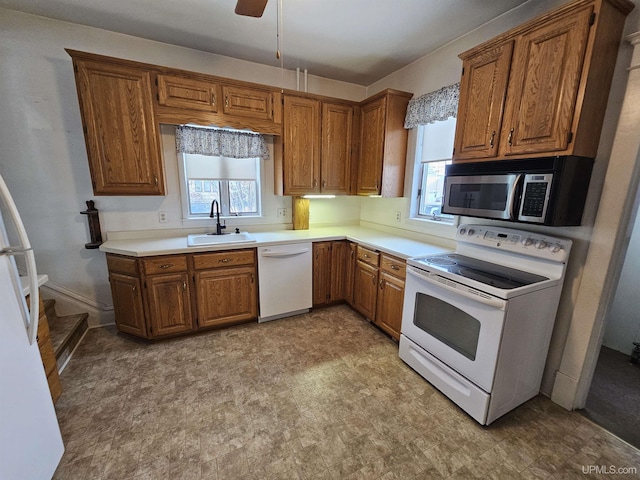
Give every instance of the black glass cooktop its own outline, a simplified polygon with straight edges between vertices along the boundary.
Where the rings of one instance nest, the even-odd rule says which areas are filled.
[[[538,275],[499,265],[473,258],[458,254],[452,253],[428,257],[415,258],[414,261],[437,268],[437,269],[477,281],[490,286],[502,289],[512,289],[548,280],[548,278]]]

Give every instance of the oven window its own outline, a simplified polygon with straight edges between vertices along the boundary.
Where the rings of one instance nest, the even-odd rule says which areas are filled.
[[[480,184],[474,183],[451,184],[448,206],[461,208],[504,211],[506,207],[508,199],[509,184],[505,183],[484,183]]]
[[[433,297],[417,292],[413,323],[419,328],[471,360],[475,360],[480,330],[480,321],[452,305]]]

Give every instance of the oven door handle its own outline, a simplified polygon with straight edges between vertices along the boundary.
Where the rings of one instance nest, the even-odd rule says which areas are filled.
[[[410,275],[420,280],[437,286],[443,289],[457,294],[464,297],[475,301],[498,309],[504,311],[506,308],[506,302],[474,289],[450,280],[437,274],[416,269],[408,265],[406,272]]]

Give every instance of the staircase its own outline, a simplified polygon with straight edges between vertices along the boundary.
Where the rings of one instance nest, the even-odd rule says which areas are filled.
[[[82,338],[88,327],[87,319],[89,314],[83,313],[64,316],[58,316],[55,308],[55,299],[44,300],[45,311],[49,325],[50,335],[59,371],[61,371],[71,354]]]

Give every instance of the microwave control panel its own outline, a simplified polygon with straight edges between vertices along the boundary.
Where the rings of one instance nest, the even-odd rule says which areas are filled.
[[[550,191],[550,186],[553,178],[553,174],[526,174],[524,180],[522,199],[518,216],[518,220],[539,223],[544,223],[548,207]]]

